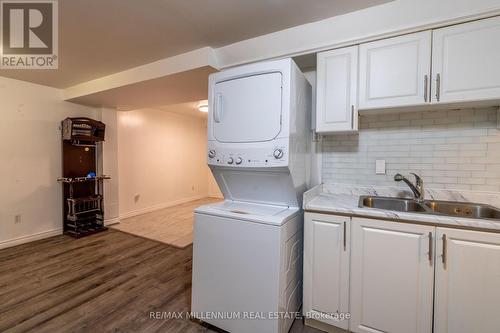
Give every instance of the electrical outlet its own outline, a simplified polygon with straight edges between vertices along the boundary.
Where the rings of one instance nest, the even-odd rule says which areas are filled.
[[[385,175],[386,173],[386,161],[384,160],[376,160],[376,174],[379,175]]]
[[[14,218],[14,223],[17,224],[21,223],[21,215],[15,215]]]

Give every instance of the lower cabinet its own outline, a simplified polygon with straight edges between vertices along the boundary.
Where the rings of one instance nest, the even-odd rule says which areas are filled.
[[[351,332],[398,332],[405,333],[432,332],[433,288],[434,273],[433,244],[435,228],[431,226],[418,225],[357,218],[352,218],[351,279]]]
[[[305,213],[304,239],[304,274],[303,278],[304,288],[303,311],[305,316],[343,329],[348,329],[348,321],[342,315],[349,312],[349,282],[350,218],[337,216],[311,213]]]
[[[305,213],[304,294],[304,314],[321,322],[354,332],[427,333],[496,333],[500,331],[500,233],[493,233],[371,219],[320,214]],[[347,312],[351,315],[349,321],[332,320],[321,315]]]
[[[435,333],[496,333],[500,331],[500,234],[443,228],[437,227],[437,248],[435,298]]]

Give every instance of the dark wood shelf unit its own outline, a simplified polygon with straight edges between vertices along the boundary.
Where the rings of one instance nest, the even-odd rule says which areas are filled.
[[[102,157],[102,151],[101,146],[105,136],[105,125],[101,122],[88,118],[66,118],[62,123],[62,165],[63,175],[56,180],[62,183],[63,201],[63,230],[65,234],[78,238],[108,229],[104,225],[104,200],[103,191],[104,181],[111,177],[99,174],[99,163]]]

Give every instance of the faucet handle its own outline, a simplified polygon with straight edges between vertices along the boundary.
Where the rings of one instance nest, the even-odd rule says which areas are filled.
[[[419,185],[423,183],[423,180],[418,174],[414,173],[409,173],[412,174],[414,177],[415,175],[416,183]]]

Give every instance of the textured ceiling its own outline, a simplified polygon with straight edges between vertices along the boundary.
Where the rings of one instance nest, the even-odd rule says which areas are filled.
[[[64,88],[164,58],[182,53],[205,46],[218,47],[246,39],[357,10],[386,2],[389,0],[194,0],[59,0],[59,70],[1,70],[0,75],[50,86]]]

